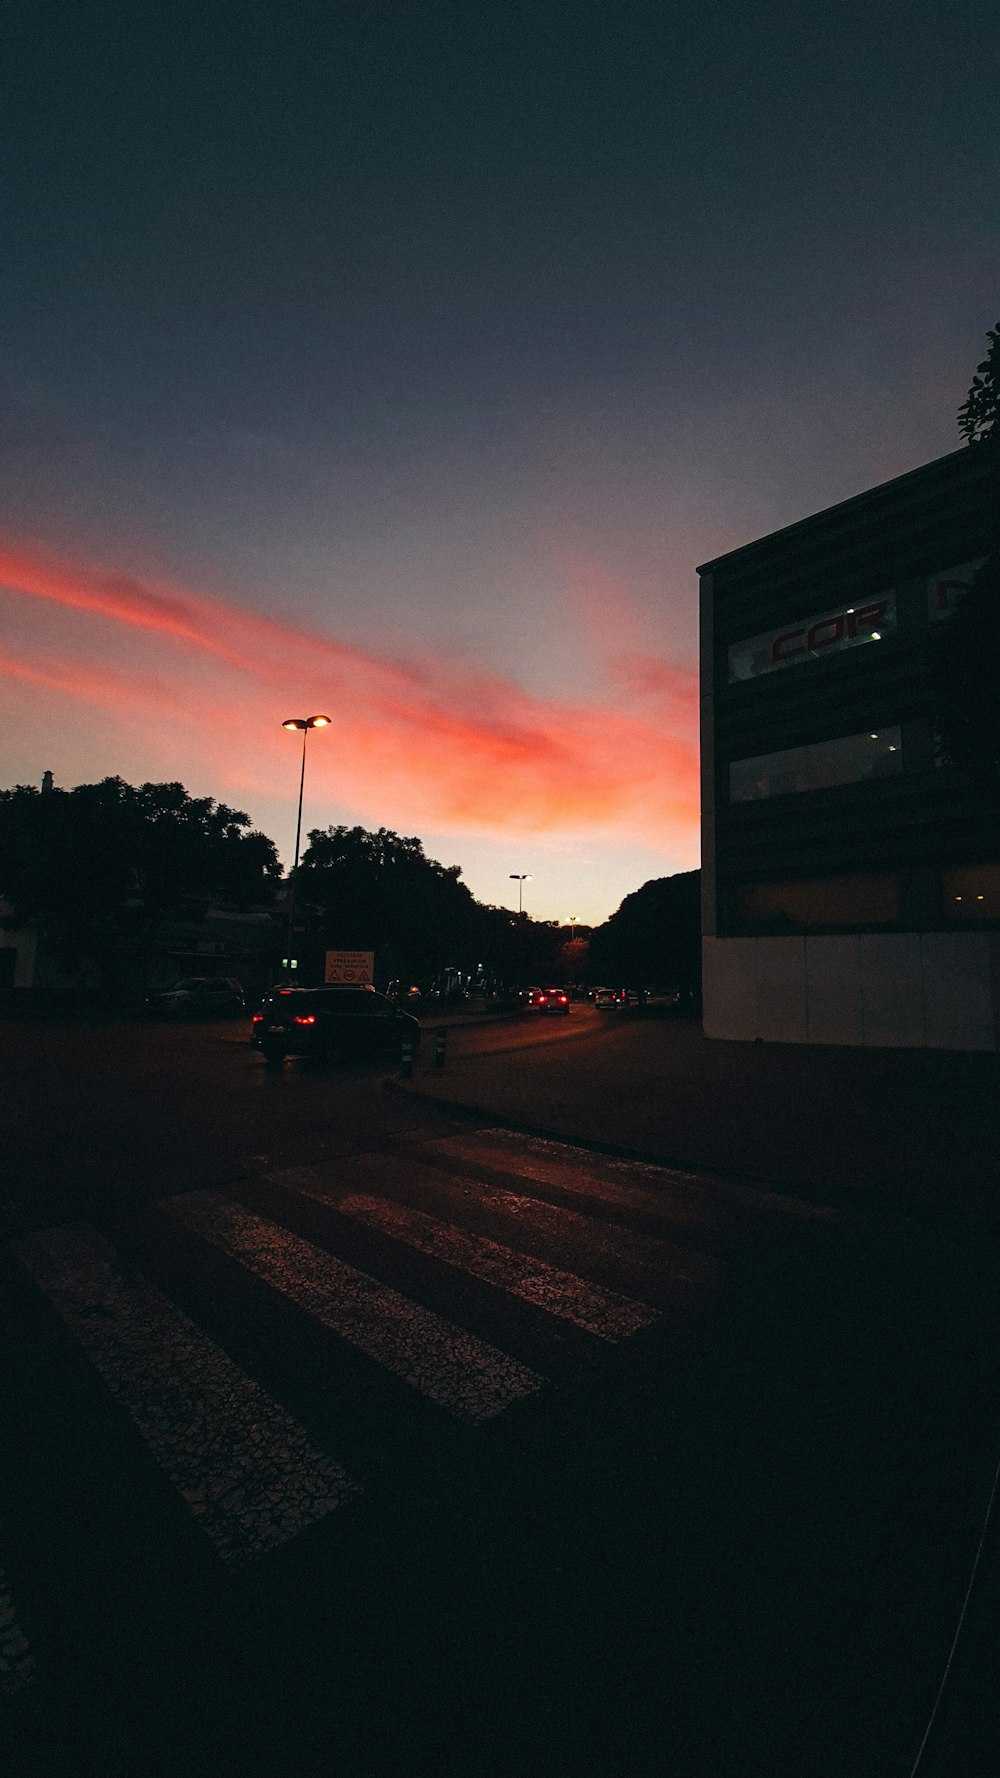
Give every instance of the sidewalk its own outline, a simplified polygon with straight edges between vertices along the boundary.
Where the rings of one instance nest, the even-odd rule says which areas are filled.
[[[970,1053],[847,1049],[709,1042],[693,1020],[621,1020],[593,1023],[593,1034],[572,1042],[471,1054],[458,1030],[450,1040],[446,1067],[435,1071],[431,1046],[425,1045],[406,1090],[526,1129],[688,1169],[723,1174],[810,1197],[925,1211],[1000,1228],[1000,1056]]]

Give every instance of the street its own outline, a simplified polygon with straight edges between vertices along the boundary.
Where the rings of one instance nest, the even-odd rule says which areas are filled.
[[[618,1156],[431,1102],[433,1027],[411,1093],[385,1068],[266,1067],[237,1023],[204,1026],[4,1027],[2,1291],[5,1309],[0,1476],[0,1661],[8,1772],[170,1778],[202,1773],[673,1774],[717,1778],[759,1770],[805,1778],[907,1778],[933,1700],[981,1527],[995,1453],[996,1253],[991,1239],[813,1193],[809,1198]],[[449,1062],[506,1055],[525,1074],[588,1054],[588,1083],[620,1036],[587,1007],[567,1019],[450,1028]]]

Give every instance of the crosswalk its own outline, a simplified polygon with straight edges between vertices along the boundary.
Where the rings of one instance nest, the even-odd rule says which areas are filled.
[[[726,1260],[712,1236],[714,1212],[692,1178],[498,1130],[480,1130],[275,1173],[235,1187],[177,1192],[137,1215],[144,1226],[99,1229],[83,1221],[27,1233],[11,1244],[15,1261],[131,1431],[139,1464],[151,1462],[187,1513],[207,1555],[230,1570],[243,1570],[313,1526],[339,1523],[370,1485],[353,1457],[370,1404],[441,1418],[468,1436],[572,1384],[576,1367],[700,1311],[716,1290]],[[285,1396],[279,1354],[270,1370],[253,1355],[272,1346],[271,1326],[320,1354],[311,1367],[330,1410],[313,1418]],[[29,1684],[34,1664],[10,1588],[0,1568],[0,1687],[7,1696]],[[345,1393],[341,1374],[352,1367],[355,1384]]]

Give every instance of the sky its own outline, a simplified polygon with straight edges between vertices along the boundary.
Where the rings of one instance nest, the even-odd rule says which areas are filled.
[[[826,10],[763,0],[656,0],[656,4],[337,4],[60,5],[11,0],[0,90],[0,783],[172,780],[245,810],[292,862],[301,755],[282,719],[324,712],[332,725],[309,736],[303,830],[344,822],[414,834],[483,901],[516,906],[518,872],[535,917],[600,922],[646,880],[698,865],[697,564],[960,446],[955,416],[1000,310],[1000,21],[993,0],[840,0]]]

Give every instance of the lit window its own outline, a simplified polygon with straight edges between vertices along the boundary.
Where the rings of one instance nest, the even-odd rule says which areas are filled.
[[[953,919],[967,922],[1000,921],[1000,862],[978,865],[957,867],[944,872],[942,877],[943,905]]]
[[[732,762],[729,768],[731,802],[743,802],[833,787],[898,773],[902,768],[900,729],[896,727],[875,733],[847,736]]]

